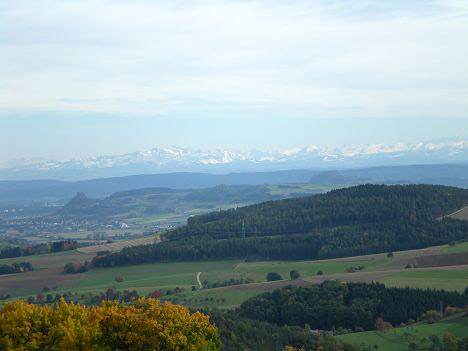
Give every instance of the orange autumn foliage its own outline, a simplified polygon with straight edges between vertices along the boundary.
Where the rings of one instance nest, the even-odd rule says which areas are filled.
[[[156,299],[139,299],[129,306],[107,301],[98,307],[88,307],[78,304],[68,304],[62,300],[55,307],[34,305],[22,301],[18,301],[4,305],[0,310],[0,351],[33,351],[44,350],[57,351],[61,350],[76,351],[210,351],[219,350],[220,344],[216,327],[210,323],[207,316],[197,312],[192,314],[184,307],[167,303],[162,304]]]

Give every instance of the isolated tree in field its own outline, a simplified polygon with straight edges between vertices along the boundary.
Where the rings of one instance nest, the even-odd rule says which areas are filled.
[[[269,272],[266,277],[267,281],[274,281],[281,280],[283,279],[281,275],[279,273],[275,272]]]
[[[117,283],[122,283],[124,280],[123,276],[117,276],[116,275],[115,280]]]
[[[299,279],[300,275],[300,273],[295,270],[291,270],[293,271],[290,271],[290,278],[291,280],[295,280]]]
[[[70,263],[65,264],[64,269],[64,273],[74,273],[76,272],[76,268],[74,264],[72,262],[68,262]]]

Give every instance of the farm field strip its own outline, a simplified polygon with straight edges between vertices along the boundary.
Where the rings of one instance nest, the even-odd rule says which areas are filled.
[[[434,270],[432,269],[405,271],[398,272],[379,280],[381,282],[390,287],[406,287],[427,288],[451,290],[455,290],[461,292],[463,292],[468,285],[468,266],[462,266],[460,267],[449,267],[453,269],[442,269]]]
[[[87,246],[78,248],[77,251],[85,253],[95,253],[101,251],[119,251],[126,247],[159,243],[160,239],[159,235],[154,235],[146,237],[132,240],[119,241],[111,243],[92,246]]]
[[[466,206],[454,212],[447,216],[457,219],[464,220],[468,220],[468,206]]]

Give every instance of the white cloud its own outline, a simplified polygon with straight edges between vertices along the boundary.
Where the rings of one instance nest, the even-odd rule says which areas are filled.
[[[9,0],[0,5],[0,109],[12,111],[73,111],[116,112],[151,115],[198,111],[252,110],[262,113],[294,111],[306,116],[410,116],[465,117],[468,110],[468,40],[468,9],[465,1],[421,2],[381,2],[364,1],[327,3],[304,1],[190,1],[175,2],[83,0],[59,1],[21,1]]]

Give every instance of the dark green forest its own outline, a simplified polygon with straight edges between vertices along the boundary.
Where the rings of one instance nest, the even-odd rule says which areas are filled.
[[[216,311],[202,311],[210,315],[210,320],[217,326],[222,344],[222,351],[229,351],[250,350],[261,351],[284,351],[285,346],[291,346],[299,349],[303,348],[307,350],[346,351],[364,351],[364,348],[343,343],[330,335],[317,336],[312,334],[309,329],[295,326],[281,326],[261,321],[245,318],[234,312],[224,312]]]
[[[451,187],[428,185],[363,185],[344,189],[335,190],[325,194],[293,199],[274,201],[192,217],[188,220],[188,224],[165,234],[161,244],[125,248],[120,252],[98,257],[93,262],[96,267],[176,260],[201,260],[240,257],[271,260],[277,259],[290,260],[331,258],[420,248],[447,243],[468,238],[468,222],[443,217],[468,204],[468,190]]]
[[[253,297],[241,304],[240,309],[241,316],[278,325],[301,326],[309,325],[312,329],[329,330],[344,328],[356,331],[374,329],[376,319],[381,318],[395,326],[416,319],[429,310],[439,310],[448,306],[457,307],[463,307],[468,304],[468,293],[461,294],[457,292],[449,292],[441,290],[426,290],[410,288],[386,288],[383,284],[375,283],[352,283],[344,284],[333,281],[326,281],[321,284],[305,287],[296,287],[292,286],[266,293]]]

